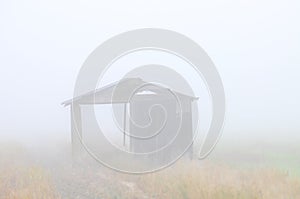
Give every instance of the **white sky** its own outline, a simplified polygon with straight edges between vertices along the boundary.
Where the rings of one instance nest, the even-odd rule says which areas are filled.
[[[268,136],[272,133],[272,137],[283,136],[293,139],[296,133],[300,133],[300,73],[300,28],[299,24],[300,14],[300,2],[295,0],[279,1],[275,0],[229,1],[200,1],[154,0],[150,1],[140,0],[80,1],[76,0],[70,1],[57,0],[47,1],[33,0],[23,1],[11,0],[9,1],[0,1],[0,102],[1,106],[0,121],[0,139],[11,139],[18,138],[23,141],[57,138],[68,139],[70,134],[70,123],[69,110],[60,106],[61,102],[72,97],[73,88],[77,74],[82,64],[92,50],[104,41],[113,36],[126,31],[139,28],[150,27],[169,29],[179,32],[189,37],[201,45],[213,60],[218,69],[223,81],[227,98],[227,115],[224,133],[225,137],[230,135],[246,137],[250,135]]]

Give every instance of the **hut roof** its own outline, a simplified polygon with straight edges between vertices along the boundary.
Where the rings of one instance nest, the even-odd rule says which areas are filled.
[[[103,87],[94,90],[78,96],[63,102],[62,105],[67,106],[73,103],[84,104],[103,104],[124,103],[128,103],[130,100],[133,94],[141,99],[146,100],[150,100],[159,95],[156,94],[160,94],[159,97],[167,99],[173,97],[169,94],[173,93],[179,97],[186,98],[190,100],[197,100],[197,97],[187,95],[162,86],[161,85],[153,84],[146,82],[139,78],[126,78],[119,81],[115,82]]]

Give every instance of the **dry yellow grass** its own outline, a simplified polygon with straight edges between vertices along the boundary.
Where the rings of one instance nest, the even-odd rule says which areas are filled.
[[[4,150],[0,150],[0,199],[56,199],[65,198],[69,199],[80,198],[87,199],[91,198],[108,199],[203,199],[300,199],[300,180],[295,177],[288,176],[288,173],[271,168],[266,168],[238,169],[227,166],[214,163],[194,161],[180,161],[171,167],[159,172],[142,175],[131,175],[119,173],[100,167],[91,169],[83,168],[71,168],[69,163],[63,167],[59,166],[53,170],[51,167],[45,167],[33,160],[23,153],[23,149],[6,149],[5,153],[9,152],[9,155],[3,155]]]
[[[7,199],[54,199],[59,198],[54,189],[53,188],[52,183],[49,177],[43,169],[35,167],[29,167],[25,168],[13,168],[1,169],[0,180],[1,178],[0,189],[0,198]]]
[[[277,170],[268,168],[260,169],[256,169],[238,170],[224,166],[208,164],[203,165],[198,162],[195,161],[187,163],[180,162],[172,167],[160,172],[139,176],[133,176],[122,174],[113,177],[119,181],[119,186],[124,184],[127,189],[119,187],[114,190],[118,190],[118,196],[116,193],[115,198],[154,198],[161,199],[165,198],[180,199],[282,199],[289,198],[296,199],[300,198],[300,181],[284,173]]]
[[[2,144],[0,152],[0,199],[57,199],[61,198],[56,194],[56,192],[53,188],[51,178],[46,170],[39,166],[32,163],[32,161],[26,152],[26,150],[18,145],[14,144],[10,144],[4,145]]]

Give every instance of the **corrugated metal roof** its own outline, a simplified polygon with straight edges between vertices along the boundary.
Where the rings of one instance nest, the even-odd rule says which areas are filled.
[[[166,91],[170,93],[173,93],[178,96],[183,97],[189,98],[191,100],[197,100],[197,97],[187,95],[173,90],[154,83],[146,82],[139,78],[127,78],[107,85],[98,89],[91,91],[63,102],[62,101],[62,105],[67,106],[75,102],[81,104],[104,104],[121,103],[125,103],[129,102],[133,93],[145,91],[150,91],[156,93],[162,93],[162,91]],[[154,95],[146,94],[139,94],[139,96],[144,96],[145,99],[151,99]],[[171,95],[159,95],[162,97],[166,97]]]

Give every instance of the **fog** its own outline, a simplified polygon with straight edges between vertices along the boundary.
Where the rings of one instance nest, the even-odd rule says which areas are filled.
[[[199,44],[208,54],[216,65],[225,87],[226,101],[226,119],[222,139],[252,138],[262,140],[292,140],[299,138],[300,126],[299,120],[300,112],[300,56],[300,38],[299,13],[300,3],[292,0],[284,1],[169,1],[146,1],[142,0],[114,1],[32,1],[11,1],[0,1],[0,67],[1,114],[0,137],[1,141],[15,141],[30,145],[46,144],[51,140],[55,142],[70,142],[70,110],[60,105],[64,100],[72,98],[76,77],[85,59],[98,45],[115,35],[134,29],[149,27],[169,29],[184,34]],[[117,78],[118,74],[112,72],[111,79],[107,78],[107,83]],[[190,86],[197,88],[197,82]]]

